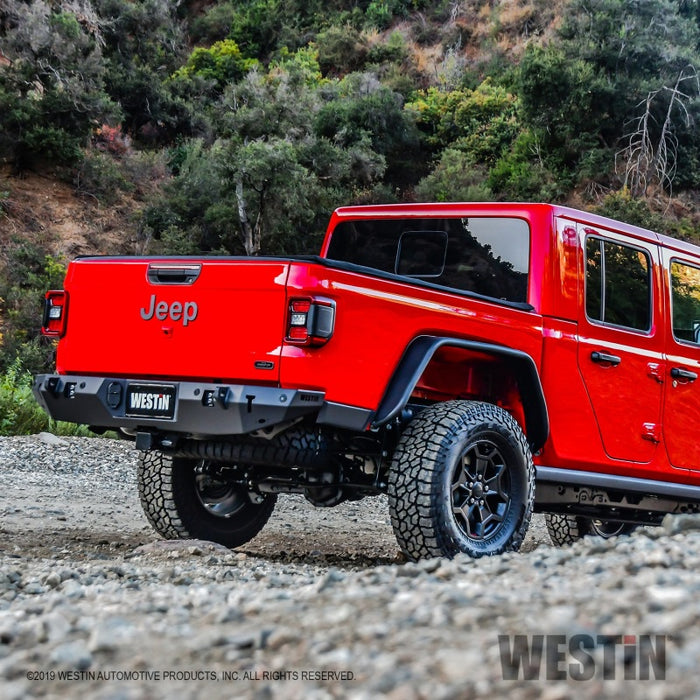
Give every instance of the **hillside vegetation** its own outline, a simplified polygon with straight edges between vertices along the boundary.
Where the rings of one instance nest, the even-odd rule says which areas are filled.
[[[700,5],[697,0],[463,0],[225,0],[221,2],[156,0],[5,0],[0,6],[0,241],[3,271],[0,281],[0,371],[37,370],[50,363],[51,348],[37,338],[43,289],[60,285],[67,258],[80,253],[127,253],[290,254],[316,252],[330,211],[342,204],[431,200],[540,200],[571,203],[688,239],[700,239],[696,202],[700,191]]]

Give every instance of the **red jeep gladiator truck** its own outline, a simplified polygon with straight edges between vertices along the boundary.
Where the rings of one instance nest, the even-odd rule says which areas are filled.
[[[386,492],[397,542],[409,558],[495,554],[520,546],[534,510],[545,512],[552,540],[561,544],[593,532],[607,537],[677,512],[696,512],[700,503],[700,442],[694,434],[700,414],[700,250],[678,240],[568,208],[544,204],[451,203],[348,207],[334,211],[319,257],[280,258],[170,257],[85,257],[69,264],[64,290],[47,292],[42,332],[58,339],[55,374],[37,376],[33,392],[52,418],[86,424],[98,432],[111,428],[133,439],[140,454],[138,481],[141,503],[150,522],[164,538],[203,538],[234,547],[247,542],[266,524],[279,493],[300,493],[318,507]]]

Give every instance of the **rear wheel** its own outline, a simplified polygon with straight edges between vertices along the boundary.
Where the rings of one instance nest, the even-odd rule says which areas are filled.
[[[401,549],[411,559],[439,556],[452,557],[461,551],[475,557],[494,554],[519,548],[529,525],[534,499],[534,470],[530,451],[521,429],[509,413],[491,404],[466,401],[452,401],[429,407],[413,420],[399,441],[390,470],[388,488],[392,524]]]
[[[588,535],[600,536],[606,539],[613,537],[630,533],[636,528],[635,524],[609,520],[593,519],[581,516],[576,516],[554,513],[545,514],[545,520],[550,538],[555,545],[561,546],[571,544]]]
[[[277,496],[267,495],[258,497],[258,502],[253,502],[247,491],[212,475],[205,460],[175,457],[155,451],[141,453],[138,469],[138,482],[140,501],[147,518],[157,532],[167,539],[180,539],[193,538],[213,541],[228,547],[236,547],[249,541],[263,528],[274,508]]]

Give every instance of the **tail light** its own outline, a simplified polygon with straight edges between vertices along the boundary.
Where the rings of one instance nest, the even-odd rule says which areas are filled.
[[[68,294],[64,291],[53,291],[46,292],[43,319],[41,333],[46,336],[59,338],[65,335],[67,320]]]
[[[302,345],[321,346],[328,342],[334,332],[335,314],[335,301],[323,298],[294,298],[289,300],[286,342]]]

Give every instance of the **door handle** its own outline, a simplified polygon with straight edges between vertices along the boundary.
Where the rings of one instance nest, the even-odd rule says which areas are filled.
[[[160,264],[154,263],[150,263],[147,272],[148,281],[152,284],[165,285],[165,284],[190,285],[196,281],[200,274],[202,265],[198,263],[196,264],[179,264],[164,263]]]
[[[698,379],[698,374],[694,372],[680,368],[675,367],[670,370],[671,378],[684,380],[692,382]]]
[[[619,365],[621,363],[621,359],[619,356],[597,351],[591,352],[591,360],[596,363],[606,363],[615,366]]]

